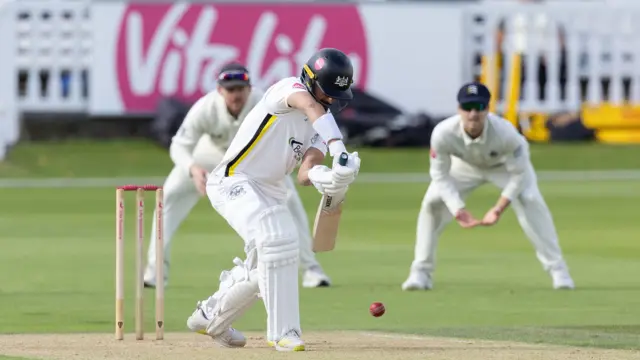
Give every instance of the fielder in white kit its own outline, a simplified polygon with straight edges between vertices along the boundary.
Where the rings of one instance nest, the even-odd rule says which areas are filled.
[[[538,187],[536,174],[530,161],[528,141],[508,121],[487,111],[491,94],[484,84],[474,82],[463,86],[458,93],[459,114],[446,119],[435,126],[431,138],[430,175],[432,180],[422,202],[418,220],[415,256],[408,279],[402,285],[402,290],[427,290],[432,288],[432,274],[435,268],[435,256],[438,239],[446,224],[454,218],[463,227],[490,226],[497,223],[502,213],[511,205],[524,232],[535,248],[537,257],[552,279],[554,289],[574,289],[574,284],[563,257],[552,216]],[[496,204],[479,221],[466,210],[464,200],[469,193],[488,181],[503,190]]]
[[[231,63],[222,67],[218,76],[217,89],[203,96],[191,108],[172,141],[170,148],[170,155],[175,165],[164,184],[164,219],[165,287],[168,281],[171,245],[173,236],[182,222],[205,193],[207,175],[221,162],[225,152],[243,121],[249,112],[261,99],[263,92],[256,88],[252,87],[248,70],[239,63]],[[300,235],[300,266],[304,270],[303,287],[321,287],[330,285],[330,280],[316,259],[312,248],[310,230],[306,213],[292,178],[286,177],[285,182],[288,189],[287,204],[293,216]],[[145,287],[155,287],[155,236],[151,236],[144,279]],[[155,234],[156,218],[154,214],[151,234]]]
[[[353,69],[350,59],[338,49],[321,49],[304,65],[301,77],[286,78],[271,86],[243,122],[222,161],[211,174],[207,182],[207,194],[214,208],[244,240],[246,260],[234,259],[235,268],[222,274],[218,291],[208,298],[198,302],[196,309],[186,322],[191,331],[209,334],[218,344],[228,347],[242,347],[247,343],[244,335],[230,326],[261,297],[267,314],[267,342],[278,351],[304,351],[304,343],[301,338],[297,266],[298,258],[299,236],[291,210],[285,206],[287,194],[286,179],[299,164],[298,181],[305,186],[314,185],[320,193],[338,198],[345,195],[349,185],[355,180],[361,163],[357,153],[348,154],[342,140],[342,135],[329,108],[332,104],[341,110],[352,98]],[[332,169],[322,165],[327,149],[333,158]],[[338,160],[342,153],[349,155],[346,166],[339,165]]]

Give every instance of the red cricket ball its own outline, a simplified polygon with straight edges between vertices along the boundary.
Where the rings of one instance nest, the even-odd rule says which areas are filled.
[[[379,317],[381,316],[385,313],[385,309],[384,305],[380,302],[375,302],[370,305],[369,311],[373,317]]]

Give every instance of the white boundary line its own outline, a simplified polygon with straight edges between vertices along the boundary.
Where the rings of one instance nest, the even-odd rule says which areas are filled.
[[[32,178],[16,179],[0,179],[0,188],[85,188],[108,187],[129,184],[163,184],[166,177],[121,177],[119,178],[46,178],[36,179]],[[578,182],[601,181],[640,181],[640,170],[606,170],[604,171],[541,171],[537,173],[539,181],[565,181]],[[361,173],[358,177],[358,183],[388,184],[397,183],[426,183],[430,180],[428,174],[414,173]]]

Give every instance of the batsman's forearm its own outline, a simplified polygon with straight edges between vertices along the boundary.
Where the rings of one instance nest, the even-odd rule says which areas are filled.
[[[312,183],[308,175],[310,168],[303,168],[301,167],[298,172],[298,174],[297,179],[300,185],[304,186],[308,186],[312,185]]]
[[[314,166],[323,164],[324,158],[324,153],[318,149],[312,147],[306,151],[299,167],[298,172],[297,179],[300,185],[307,186],[313,185],[311,181],[308,174],[309,172]]]
[[[339,156],[342,152],[346,152],[346,148],[342,140],[343,137],[339,128],[332,114],[330,113],[326,113],[313,121],[312,125],[314,129],[326,143],[328,147],[330,155],[333,157]]]

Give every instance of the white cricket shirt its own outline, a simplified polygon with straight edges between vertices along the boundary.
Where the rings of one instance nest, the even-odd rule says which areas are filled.
[[[264,93],[256,88],[252,88],[248,98],[237,119],[230,114],[227,107],[223,96],[216,90],[210,92],[199,99],[190,109],[176,134],[172,139],[170,150],[170,157],[176,165],[182,168],[188,173],[194,162],[193,153],[195,146],[203,135],[209,134],[214,146],[218,148],[223,152],[227,150],[232,138],[234,137],[242,122],[249,112],[258,102]]]
[[[524,175],[526,168],[530,164],[528,146],[528,142],[514,127],[509,121],[489,112],[482,134],[477,139],[472,139],[464,132],[460,115],[449,117],[436,125],[431,136],[430,176],[433,182],[438,184],[441,192],[441,197],[452,214],[465,207],[465,203],[461,198],[450,173],[452,158],[457,158],[475,168],[481,173],[486,170],[502,167],[511,175],[508,183],[503,190],[501,195],[511,200],[518,196],[524,189]]]
[[[289,95],[307,90],[298,77],[290,77],[279,81],[268,89],[260,101],[249,113],[241,125],[235,137],[232,141],[222,161],[212,172],[219,176],[236,176],[245,177],[251,180],[272,196],[279,198],[286,197],[287,189],[284,182],[286,176],[290,175],[299,164],[304,154],[310,147],[314,147],[326,154],[327,148],[322,139],[315,131],[304,113],[299,110],[290,107],[287,102]]]

